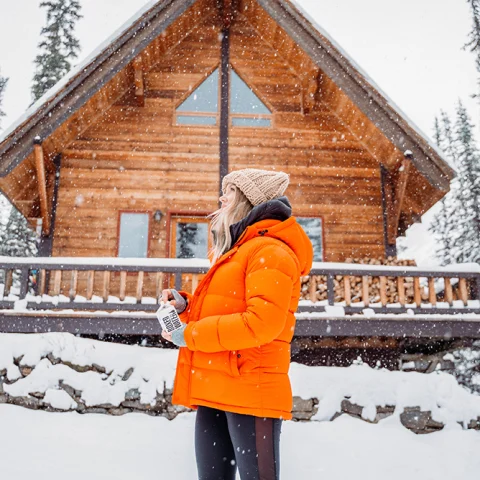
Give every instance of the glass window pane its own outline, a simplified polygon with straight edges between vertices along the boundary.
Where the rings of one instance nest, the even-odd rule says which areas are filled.
[[[186,112],[217,113],[218,109],[219,83],[219,73],[217,68],[198,88],[177,108],[177,111]]]
[[[321,219],[317,218],[296,217],[297,222],[300,224],[305,231],[311,241],[313,245],[314,256],[313,261],[323,261],[322,236],[323,235],[322,228]]]
[[[178,222],[176,232],[176,258],[207,258],[208,248],[208,227],[207,223],[188,222]]]
[[[271,114],[270,110],[265,105],[251,89],[238,75],[233,69],[231,69],[230,82],[231,82],[230,89],[231,87],[230,102],[230,109],[231,113],[243,114],[247,113],[250,114],[254,113],[261,114]]]
[[[122,213],[120,219],[120,235],[118,257],[147,257],[148,251],[149,219],[149,215],[142,213]]]
[[[244,117],[246,118],[233,117],[232,120],[232,125],[234,126],[253,127],[270,127],[271,125],[271,121],[270,119],[262,118],[252,118]]]
[[[205,116],[183,115],[177,115],[177,124],[194,125],[216,125],[216,117]]]

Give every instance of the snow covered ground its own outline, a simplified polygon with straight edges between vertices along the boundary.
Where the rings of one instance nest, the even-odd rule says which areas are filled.
[[[138,414],[130,414],[120,417],[93,414],[85,415],[74,413],[51,413],[29,410],[10,405],[0,405],[0,450],[2,454],[1,478],[12,480],[87,480],[141,480],[160,479],[191,480],[196,478],[193,439],[195,413],[181,414],[174,420]],[[427,435],[416,435],[403,427],[395,417],[388,418],[375,425],[345,415],[331,422],[283,422],[281,441],[281,475],[282,479],[378,480],[477,480],[480,472],[480,432],[462,430],[460,426]]]
[[[320,401],[318,411],[311,422],[284,422],[281,441],[282,479],[377,480],[473,480],[480,476],[480,431],[463,429],[458,422],[480,417],[480,397],[471,394],[461,387],[451,375],[438,371],[428,374],[412,372],[394,372],[365,365],[353,365],[349,367],[309,367],[292,362],[290,375],[294,394],[305,399],[316,397]],[[195,479],[196,475],[193,440],[195,413],[182,413],[173,420],[136,413],[117,416],[99,414],[59,413],[32,410],[0,403],[0,449],[2,461],[0,478],[15,480],[86,480]],[[82,391],[82,400],[87,406],[108,402],[119,405],[128,389],[138,388],[145,404],[155,399],[156,392],[172,385],[177,351],[115,344],[79,338],[69,334],[52,333],[39,335],[0,334],[0,368],[13,383],[2,386],[9,395],[27,396],[30,392],[43,392],[55,402],[55,393],[68,395],[57,387],[62,379]],[[401,424],[399,414],[407,407],[417,406],[432,412],[432,418],[445,424],[443,431],[417,436]],[[328,422],[346,396],[353,403],[363,406],[363,419],[374,419],[376,405],[396,405],[394,414],[374,424],[345,415]],[[75,365],[103,365],[107,373],[73,371],[66,364],[51,364],[46,354]],[[23,378],[14,360],[21,365],[35,366],[32,372]],[[121,379],[128,368],[134,370],[126,381]]]

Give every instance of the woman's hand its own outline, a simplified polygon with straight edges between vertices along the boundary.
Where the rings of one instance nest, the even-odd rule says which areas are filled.
[[[187,345],[185,340],[184,333],[185,329],[187,325],[186,324],[182,322],[182,327],[170,333],[165,332],[167,331],[162,330],[162,337],[180,347],[184,347]]]
[[[170,333],[168,333],[164,330],[162,330],[161,334],[163,338],[171,342],[172,342],[172,334]]]
[[[173,295],[170,289],[165,289],[163,290],[162,291],[162,302],[165,303],[169,303],[173,306],[175,307],[176,303],[174,299]],[[163,338],[171,342],[172,341],[172,337],[171,333],[168,333],[164,330],[162,330],[161,334]]]
[[[176,306],[176,302],[175,300],[171,289],[165,289],[163,290],[162,291],[162,300],[160,300],[164,303],[168,303],[175,307]]]

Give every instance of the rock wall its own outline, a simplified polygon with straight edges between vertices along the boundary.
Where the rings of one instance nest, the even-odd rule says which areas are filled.
[[[89,372],[101,377],[103,382],[113,388],[117,386],[122,393],[115,403],[95,403],[91,397],[86,398],[83,391],[70,385],[60,378],[54,385],[45,383],[45,387],[20,395],[15,394],[15,384],[22,381],[25,386],[36,367],[22,365],[21,358],[16,358],[14,362],[21,375],[12,381],[8,379],[7,370],[0,370],[0,403],[7,403],[29,408],[56,412],[65,411],[76,411],[82,414],[92,413],[112,415],[122,415],[132,412],[142,413],[155,416],[163,416],[169,419],[175,418],[178,414],[190,410],[180,406],[175,406],[171,404],[172,390],[163,382],[163,389],[156,385],[156,394],[151,402],[142,402],[141,388],[123,389],[134,372],[132,367],[120,376],[100,365],[78,365],[55,358],[52,354],[48,354],[43,365],[59,366],[63,364],[64,370],[85,374]],[[444,425],[433,420],[430,411],[424,411],[413,405],[403,409],[399,419],[405,427],[416,433],[431,433],[442,429]],[[341,403],[340,411],[336,412],[330,420],[345,414],[373,423],[394,414],[395,406],[377,406],[373,421],[371,415],[362,416],[364,407],[352,403],[347,396]],[[305,399],[295,396],[293,400],[293,421],[314,421],[319,405],[318,398]],[[480,430],[480,417],[462,427]],[[31,385],[40,385],[38,381],[31,381]],[[63,377],[69,377],[64,371]]]
[[[423,411],[418,407],[406,407],[400,415],[400,421],[406,428],[418,434],[431,433],[438,431],[444,428],[443,424],[432,419],[431,411]],[[336,413],[330,420],[333,420],[344,414],[372,423],[377,423],[381,420],[394,414],[396,406],[377,406],[375,418],[373,421],[365,419],[362,415],[364,407],[350,402],[349,398],[345,398],[341,403],[341,411]],[[293,416],[296,421],[307,421],[312,419],[316,413],[318,408],[318,400],[314,398],[306,400],[294,396]],[[461,424],[463,428],[480,430],[480,416],[475,420],[470,421],[468,425]]]

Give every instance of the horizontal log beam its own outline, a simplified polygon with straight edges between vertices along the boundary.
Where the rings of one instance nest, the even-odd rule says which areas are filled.
[[[348,336],[363,336],[370,337],[375,336],[399,338],[411,337],[416,338],[441,338],[445,339],[460,338],[480,338],[480,321],[465,321],[443,320],[438,317],[429,319],[397,319],[393,318],[371,319],[367,318],[357,319],[350,319],[346,318],[340,319],[333,318],[309,319],[297,319],[295,331],[295,336],[319,336],[323,337]]]
[[[298,319],[296,325],[295,336],[306,337],[314,336],[331,337],[339,336],[346,337],[352,337],[363,336],[367,337],[378,336],[394,338],[403,338],[407,337],[422,338],[480,338],[480,321],[471,320],[465,321],[442,320],[440,317],[416,320],[389,318],[380,319],[367,318],[355,319],[329,317],[313,319]],[[161,331],[159,324],[155,317],[116,316],[112,315],[101,317],[87,314],[80,316],[12,313],[0,316],[0,331],[8,333],[26,333],[67,332],[75,334],[108,334],[141,335],[160,335]]]

